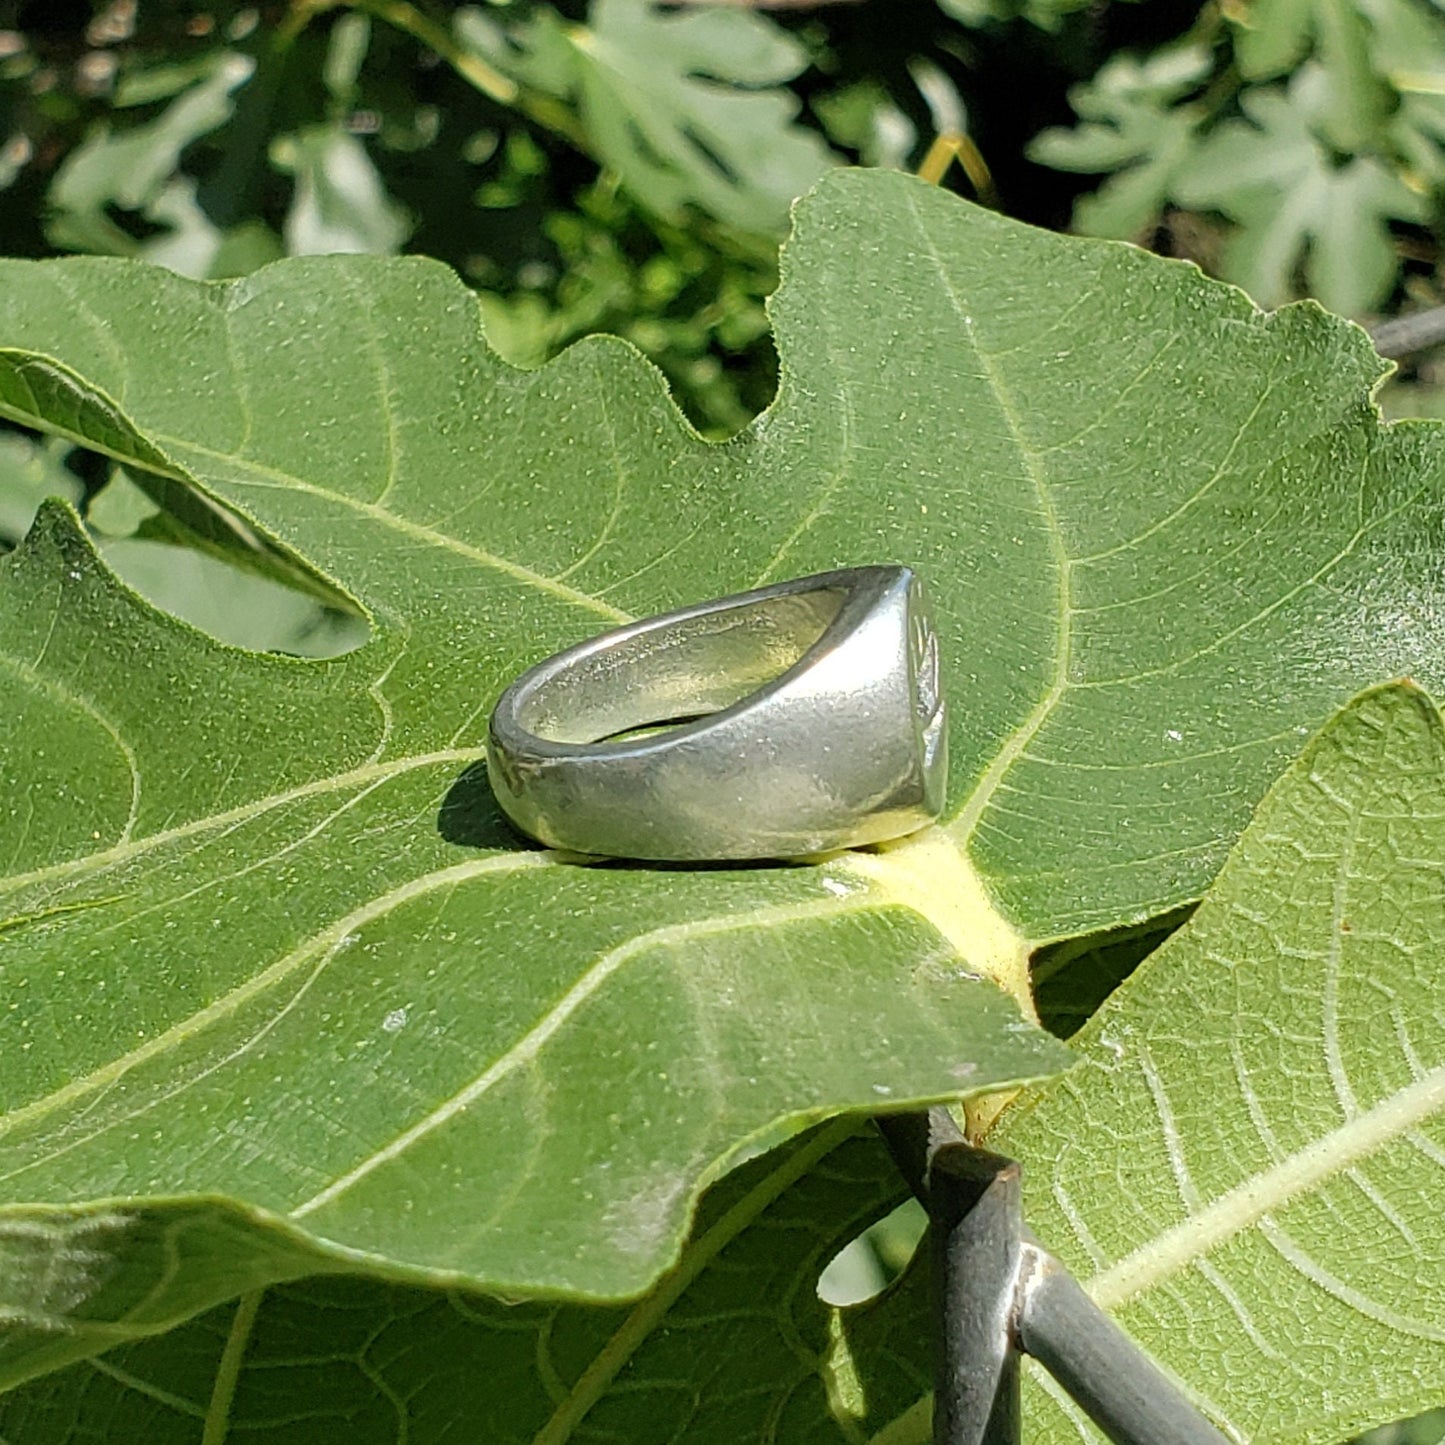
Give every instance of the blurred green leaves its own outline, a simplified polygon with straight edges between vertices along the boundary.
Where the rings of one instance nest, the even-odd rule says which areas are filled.
[[[72,502],[78,500],[82,492],[82,482],[65,467],[65,456],[72,448],[66,443],[54,438],[38,439],[12,431],[0,431],[0,551],[17,544],[28,530],[41,503],[46,497],[60,497]]]
[[[296,195],[283,230],[287,253],[294,255],[348,253],[395,254],[411,229],[406,213],[387,194],[362,142],[336,124],[321,124],[279,139],[273,147],[273,161],[296,178]]]
[[[833,160],[818,133],[793,124],[799,103],[782,86],[808,66],[807,52],[771,22],[746,10],[667,11],[648,0],[593,0],[588,26],[567,24],[550,7],[538,7],[521,23],[504,28],[477,7],[465,7],[456,14],[457,33],[494,65],[523,82],[575,106],[586,144],[638,199],[667,219],[678,220],[687,205],[747,232],[777,233],[785,226],[789,203],[818,179]]]
[[[1337,311],[1358,317],[1385,305],[1402,271],[1396,225],[1425,225],[1445,195],[1445,128],[1440,84],[1445,77],[1445,17],[1425,0],[1263,0],[1203,10],[1188,38],[1142,58],[1116,57],[1071,96],[1082,125],[1046,130],[1031,147],[1034,158],[1058,168],[1109,176],[1096,193],[1078,200],[1074,224],[1089,234],[1142,239],[1175,207],[1218,214],[1233,224],[1219,268],[1265,306],[1310,293]]]
[[[283,254],[419,251],[443,258],[480,291],[503,353],[532,365],[594,329],[626,334],[663,368],[692,420],[711,436],[733,433],[769,400],[777,371],[761,317],[790,200],[846,154],[873,166],[917,167],[935,136],[960,133],[972,148],[974,193],[1017,214],[1059,216],[1072,195],[1077,230],[1172,246],[1242,284],[1266,306],[1309,291],[1340,312],[1363,315],[1385,306],[1445,187],[1445,20],[1429,0],[1270,0],[1170,12],[1117,0],[1087,8],[1065,0],[887,0],[891,29],[879,2],[800,14],[631,0],[526,0],[451,8],[421,0],[298,0],[283,11],[150,0],[130,33],[98,1],[70,82],[42,39],[0,31],[0,178],[19,196],[42,181],[48,246],[141,257],[200,278],[242,275]],[[1029,58],[1027,91],[989,78],[1011,47]],[[1055,125],[1066,77],[1080,124]],[[1097,178],[1080,187],[1043,168]],[[1013,153],[1033,133],[1032,165]]]
[[[204,221],[194,203],[194,184],[177,175],[182,154],[193,142],[223,125],[235,112],[235,91],[253,75],[254,63],[242,54],[220,49],[193,66],[171,65],[144,74],[136,86],[120,86],[115,101],[120,110],[132,103],[161,108],[155,117],[124,128],[103,120],[59,168],[50,192],[49,238],[58,249],[116,255],[144,255],[144,245],[110,218],[111,208],[132,212],[157,225],[179,224],[178,229]]]
[[[100,489],[91,492],[69,462],[91,460],[66,441],[0,430],[0,554],[22,542],[45,498],[59,497],[81,508],[90,539],[103,560],[127,586],[161,609],[233,646],[312,657],[332,656],[358,647],[369,635],[366,621],[338,597],[322,598],[291,585],[259,544],[247,545],[238,537],[229,548],[200,534],[157,506],[120,466],[113,466]]]
[[[542,233],[555,249],[555,264],[537,263],[537,284],[510,288],[485,286],[479,292],[489,340],[505,358],[519,366],[536,367],[578,338],[600,331],[621,335],[659,362],[694,422],[712,435],[735,432],[766,406],[773,393],[777,371],[763,299],[777,286],[776,252],[768,242],[727,232],[700,235],[696,228],[648,218],[615,186],[600,183],[577,195],[574,210],[551,212],[542,221]]]
[[[244,274],[282,255],[327,252],[395,252],[411,229],[405,210],[390,197],[363,143],[346,128],[347,105],[368,42],[369,24],[362,17],[348,17],[333,29],[314,102],[319,118],[273,136],[268,149],[273,174],[293,177],[288,205],[268,215],[238,215],[231,224],[217,223],[213,213],[226,210],[209,191],[236,181],[237,161],[251,151],[256,165],[265,164],[266,146],[256,144],[257,106],[272,110],[282,62],[268,42],[249,52],[223,43],[188,60],[164,59],[129,70],[116,83],[113,114],[97,122],[59,166],[47,194],[46,236],[58,250],[138,257],[199,278]],[[203,141],[212,143],[204,156],[197,151]]]
[[[1174,179],[1175,198],[1194,209],[1216,209],[1239,224],[1224,253],[1226,273],[1264,303],[1286,299],[1297,290],[1296,274],[1302,266],[1307,290],[1346,315],[1361,315],[1375,309],[1389,292],[1400,268],[1389,226],[1391,220],[1419,222],[1428,214],[1424,202],[1378,154],[1356,153],[1341,161],[1329,148],[1325,133],[1332,118],[1350,124],[1335,110],[1329,72],[1311,62],[1296,71],[1288,86],[1249,90],[1240,99],[1245,118],[1225,121],[1202,140]]]
[[[1143,232],[1160,215],[1177,172],[1193,147],[1199,118],[1195,108],[1181,103],[1209,73],[1212,58],[1204,47],[1191,45],[1165,50],[1143,60],[1125,54],[1109,62],[1090,85],[1078,87],[1072,98],[1082,123],[1074,128],[1056,128],[1039,135],[1031,150],[1038,160],[1064,170],[1107,173],[1109,178],[1077,202],[1074,217],[1077,228],[1090,235],[1131,238]]]
[[[669,12],[645,0],[602,0],[586,24],[563,21],[549,5],[521,4],[499,11],[439,16],[404,3],[294,5],[285,21],[219,8],[198,27],[182,6],[160,0],[128,28],[88,27],[69,90],[60,87],[44,38],[0,31],[0,125],[13,128],[0,173],[18,204],[25,188],[43,187],[44,243],[57,250],[139,257],[200,279],[243,275],[284,254],[393,253],[408,245],[442,256],[480,289],[502,352],[531,366],[595,329],[623,333],[662,365],[695,422],[714,435],[736,430],[767,403],[777,374],[761,304],[776,282],[776,250],[789,203],[835,159],[819,131],[794,122],[799,100],[785,85],[809,65],[809,50],[770,20],[744,12]],[[82,73],[107,77],[88,99]],[[482,58],[488,44],[515,79]]]

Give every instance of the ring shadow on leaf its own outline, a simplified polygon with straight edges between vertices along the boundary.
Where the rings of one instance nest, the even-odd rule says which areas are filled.
[[[465,768],[452,784],[442,802],[437,819],[438,832],[447,842],[466,847],[540,851],[543,846],[514,828],[503,814],[489,783],[485,762],[479,759]]]

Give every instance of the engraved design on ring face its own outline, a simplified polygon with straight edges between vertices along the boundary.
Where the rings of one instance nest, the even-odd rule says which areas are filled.
[[[915,707],[919,720],[925,772],[932,767],[937,755],[945,724],[946,710],[941,690],[938,636],[932,624],[928,601],[921,585],[915,581],[910,596],[910,647],[914,679]]]

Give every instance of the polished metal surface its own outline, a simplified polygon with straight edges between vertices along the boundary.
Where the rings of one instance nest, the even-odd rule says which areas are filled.
[[[551,657],[521,676],[499,700],[489,728],[488,771],[498,801],[517,827],[549,846],[582,853],[653,860],[688,861],[795,857],[898,837],[932,822],[942,807],[946,773],[946,716],[939,678],[937,639],[919,580],[905,567],[879,566],[829,572],[711,601],[615,629]]]

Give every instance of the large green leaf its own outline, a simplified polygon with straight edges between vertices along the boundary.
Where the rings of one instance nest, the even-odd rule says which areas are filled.
[[[207,1442],[261,1437],[271,1445],[389,1445],[456,1438],[505,1445],[510,1442],[621,1441],[642,1445],[683,1439],[843,1444],[910,1403],[927,1375],[927,1339],[899,1339],[896,1351],[878,1351],[868,1310],[835,1314],[818,1299],[816,1282],[832,1251],[894,1204],[905,1186],[880,1143],[835,1122],[737,1171],[704,1198],[694,1235],[677,1266],[648,1297],[629,1307],[587,1307],[555,1302],[503,1303],[483,1296],[350,1278],[304,1281],[225,1305],[162,1338],[132,1343],[0,1396],[0,1439],[30,1445],[67,1445],[92,1436],[157,1445],[193,1445],[208,1427]],[[859,1373],[858,1351],[870,1353],[866,1376]]]
[[[1005,1114],[988,1144],[1025,1161],[1029,1224],[1232,1438],[1258,1445],[1324,1445],[1445,1402],[1445,1043],[1438,974],[1445,951],[1445,724],[1431,699],[1407,684],[1369,691],[1318,735],[1272,791],[1192,920],[1146,960],[1072,1041],[1086,1061],[1064,1080],[1029,1091]],[[1032,1372],[1029,1440],[1103,1440],[1052,1380]],[[884,1304],[872,1328],[906,1340],[927,1331],[916,1295]],[[923,1401],[886,1436],[890,1445],[920,1445],[930,1437]]]
[[[674,218],[690,205],[748,232],[780,232],[786,225],[789,204],[834,162],[819,134],[794,123],[799,101],[782,86],[808,66],[807,49],[764,16],[719,7],[675,13],[664,11],[651,0],[593,0],[587,26],[565,22],[546,7],[505,29],[481,7],[461,7],[454,22],[463,41],[526,82],[576,105],[587,144],[645,207]]]
[[[1265,318],[1237,293],[1128,249],[1037,234],[898,176],[839,174],[800,208],[775,317],[785,376],[777,403],[753,429],[723,447],[700,444],[629,347],[588,342],[532,374],[503,367],[480,341],[476,300],[439,266],[361,258],[287,262],[225,287],[107,261],[0,267],[0,410],[216,495],[360,600],[373,620],[372,644],[326,664],[230,652],[158,616],[111,581],[59,509],[4,566],[0,650],[11,675],[3,792],[3,1197],[34,1261],[11,1351],[18,1371],[94,1346],[87,1331],[125,1313],[123,1289],[41,1292],[66,1231],[46,1206],[109,1199],[105,1258],[152,1320],[295,1270],[311,1239],[314,1266],[456,1271],[482,1286],[611,1296],[643,1289],[674,1256],[703,1182],[820,1115],[971,1093],[1057,1070],[1064,1060],[978,973],[1022,990],[1032,944],[1148,917],[1202,893],[1271,777],[1311,727],[1364,683],[1406,671],[1439,679],[1440,440],[1432,427],[1380,431],[1365,394],[1381,366],[1362,335],[1307,306]],[[918,565],[934,591],[954,707],[947,823],[906,845],[816,866],[702,870],[588,867],[523,847],[499,823],[477,765],[486,714],[502,685],[527,663],[612,622],[785,575],[892,557]],[[167,1196],[227,1196],[187,1272],[163,1269]]]
[[[1077,1037],[1086,1066],[1005,1117],[998,1146],[1025,1159],[1050,1160],[1050,1177],[1030,1194],[1030,1220],[1140,1341],[1174,1369],[1237,1439],[1329,1443],[1360,1429],[1445,1403],[1445,1221],[1438,1206],[1445,1179],[1445,1021],[1439,1006],[1439,963],[1445,952],[1445,726],[1431,701],[1407,686],[1369,693],[1321,734],[1271,794],[1211,893],[1188,925],[1142,966]],[[1077,1411],[1052,1412],[1040,1401],[1039,1439],[1075,1438]]]

